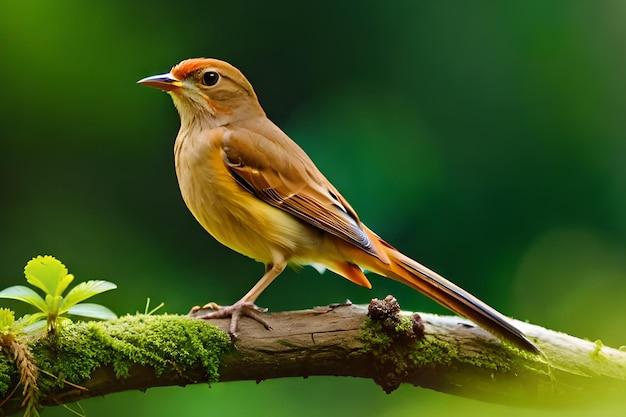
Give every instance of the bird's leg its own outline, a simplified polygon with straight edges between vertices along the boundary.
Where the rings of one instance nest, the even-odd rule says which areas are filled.
[[[267,309],[256,306],[254,302],[258,297],[270,284],[286,267],[286,262],[279,262],[266,265],[266,272],[250,291],[234,304],[229,306],[220,306],[213,302],[209,303],[202,307],[197,306],[192,308],[189,313],[189,317],[206,320],[231,317],[231,322],[229,327],[229,331],[231,338],[236,339],[237,335],[238,322],[243,315],[251,318],[264,325],[267,330],[271,329],[266,320],[259,315],[267,311]]]

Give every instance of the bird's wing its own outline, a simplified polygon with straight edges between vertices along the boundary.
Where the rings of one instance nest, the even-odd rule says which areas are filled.
[[[261,200],[344,240],[387,263],[388,260],[384,252],[377,249],[378,242],[373,242],[363,228],[358,216],[349,204],[326,178],[319,171],[302,149],[277,128],[261,133],[239,128],[224,135],[222,146],[224,162],[234,179],[246,190]]]

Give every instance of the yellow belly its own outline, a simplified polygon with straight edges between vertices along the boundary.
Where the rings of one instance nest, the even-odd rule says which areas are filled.
[[[274,262],[278,259],[297,261],[319,245],[322,234],[315,228],[278,209],[258,199],[239,185],[231,176],[222,159],[220,150],[207,148],[206,152],[184,153],[177,152],[176,165],[177,176],[182,196],[187,206],[197,220],[216,240],[235,251],[266,264]]]

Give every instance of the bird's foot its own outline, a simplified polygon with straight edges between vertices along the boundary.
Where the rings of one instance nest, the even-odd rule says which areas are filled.
[[[192,308],[188,315],[189,317],[204,320],[217,319],[231,317],[229,333],[234,342],[238,337],[237,331],[240,318],[244,316],[248,317],[262,324],[266,329],[271,330],[269,323],[260,315],[268,310],[257,306],[253,302],[241,300],[230,306],[220,306],[213,302],[207,304],[201,307],[197,306]]]

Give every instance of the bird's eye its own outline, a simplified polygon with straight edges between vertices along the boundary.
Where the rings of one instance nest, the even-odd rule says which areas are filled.
[[[212,86],[216,84],[218,82],[219,78],[219,74],[213,71],[209,71],[203,74],[203,76],[202,81],[203,79],[203,84],[207,86]]]

